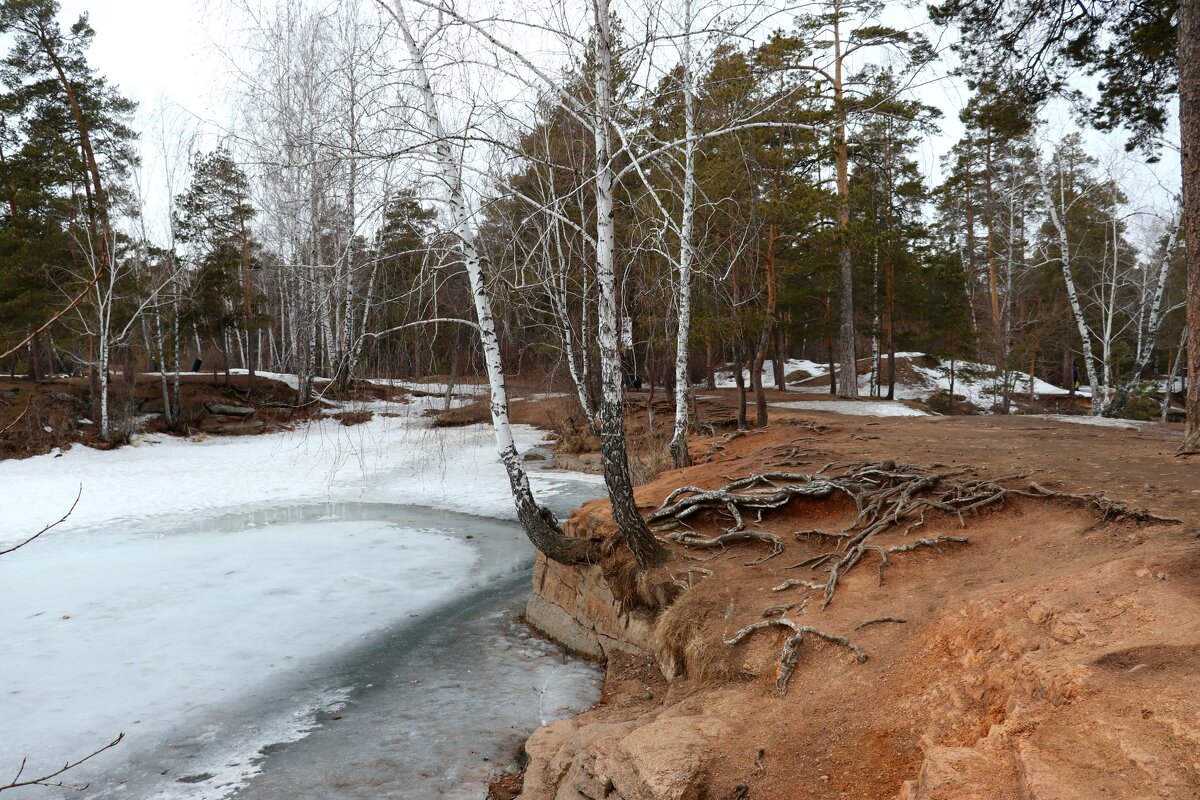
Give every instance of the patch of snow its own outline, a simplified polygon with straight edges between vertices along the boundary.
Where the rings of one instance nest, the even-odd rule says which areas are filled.
[[[785,377],[799,370],[804,370],[812,377],[818,377],[827,375],[829,371],[827,364],[822,364],[805,359],[787,359],[784,364],[784,373]],[[732,370],[726,370],[715,373],[715,380],[716,388],[734,388],[736,384]],[[765,385],[769,388],[774,388],[774,372],[772,359],[764,360],[762,373]],[[743,367],[743,377],[748,383],[750,375],[750,367]]]
[[[6,524],[0,534],[0,543],[19,541],[26,531],[35,531],[67,509],[82,484],[84,494],[73,516],[53,534],[128,518],[210,511],[214,508],[313,501],[371,501],[418,505],[504,519],[515,519],[507,477],[495,451],[495,437],[489,425],[475,425],[452,428],[431,428],[423,410],[440,406],[441,398],[414,398],[412,403],[371,403],[345,406],[346,410],[363,409],[376,412],[370,421],[348,427],[333,419],[318,419],[295,430],[248,437],[210,437],[198,442],[165,435],[140,435],[133,446],[105,452],[77,445],[56,460],[48,455],[0,462],[0,483],[5,489]],[[530,471],[535,492],[548,492],[592,477]],[[534,427],[513,426],[518,449],[523,452],[542,443],[545,434]]]
[[[833,400],[829,401],[793,401],[772,403],[772,407],[794,410],[821,411],[860,416],[897,417],[910,417],[931,416],[926,412],[912,408],[899,402],[877,401]]]
[[[1138,430],[1146,426],[1150,426],[1156,423],[1148,421],[1141,421],[1095,416],[1075,415],[1042,414],[1044,415],[1029,415],[1033,417],[1074,424],[1125,429],[1130,430]]]
[[[444,395],[450,386],[444,382],[418,382],[401,379],[379,378],[369,378],[368,382],[380,385],[402,388],[413,391],[436,395]],[[487,395],[490,391],[489,384],[461,383],[455,383],[452,388],[452,394],[474,396]]]
[[[530,396],[517,398],[517,399],[532,402],[541,402],[549,400],[570,397],[570,393],[560,392],[545,392],[543,393],[536,393]]]
[[[962,397],[979,411],[987,412],[1004,399],[1000,376],[993,374],[993,368],[988,365],[966,361],[956,361],[954,367],[954,394]],[[940,367],[925,367],[915,361],[926,357],[923,353],[897,353],[897,358],[909,358],[912,371],[921,379],[917,384],[897,383],[895,394],[896,398],[924,401],[939,391],[949,392],[951,385],[949,361],[944,361]],[[1018,370],[1009,374],[1012,382],[1011,394],[1015,397],[1028,395],[1031,376]],[[1033,381],[1033,392],[1039,396],[1066,396],[1068,391],[1035,377]],[[860,394],[869,390],[869,375],[860,376]]]

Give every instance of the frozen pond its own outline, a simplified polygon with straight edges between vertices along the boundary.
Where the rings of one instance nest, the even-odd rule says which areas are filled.
[[[522,739],[543,722],[577,712],[599,699],[599,671],[530,636],[515,620],[528,590],[532,549],[515,523],[411,506],[357,503],[326,503],[247,510],[207,519],[193,515],[95,527],[43,541],[7,557],[0,585],[0,628],[5,644],[0,669],[0,770],[30,756],[29,772],[42,774],[124,732],[125,742],[67,776],[70,782],[93,781],[84,793],[36,788],[6,793],[6,797],[187,798],[481,797],[488,773],[507,767]],[[553,498],[559,514],[596,493],[594,485],[579,485]]]

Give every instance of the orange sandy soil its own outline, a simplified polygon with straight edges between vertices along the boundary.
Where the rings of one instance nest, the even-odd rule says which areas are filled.
[[[689,583],[657,617],[658,663],[673,662],[682,674],[667,683],[655,663],[624,656],[610,658],[603,701],[570,724],[581,741],[593,737],[588,764],[636,764],[639,775],[656,774],[675,790],[596,788],[558,764],[551,793],[526,781],[527,799],[671,798],[678,800],[742,798],[895,798],[951,800],[1200,797],[1200,460],[1174,457],[1181,426],[1150,425],[1134,430],[1087,426],[1028,417],[873,418],[772,409],[772,426],[725,441],[724,435],[692,441],[693,468],[665,473],[636,491],[647,514],[678,486],[717,487],[734,478],[768,470],[813,471],[828,463],[889,460],[972,468],[980,478],[1025,474],[1013,487],[1033,481],[1063,492],[1098,492],[1182,522],[1144,525],[1101,521],[1097,514],[1067,502],[1017,498],[969,520],[965,532],[951,518],[932,518],[919,535],[967,534],[971,543],[895,554],[880,585],[873,556],[842,580],[830,606],[822,611],[818,591],[771,589],[791,577],[824,582],[825,573],[793,566],[832,547],[794,532],[812,527],[838,530],[854,516],[850,501],[797,501],[750,526],[782,537],[784,554],[751,567],[769,549],[762,543],[737,544],[714,554],[671,545],[671,561],[653,580]],[[785,697],[776,688],[782,629],[757,632],[736,647],[723,641],[776,605],[789,605],[789,618],[853,640],[870,658],[859,665],[846,649],[808,637]],[[598,500],[576,511],[577,528],[612,534],[606,503]],[[700,413],[711,421],[729,419],[733,392],[717,391]],[[722,520],[701,517],[693,527],[713,535],[723,531]],[[819,399],[818,395],[772,394],[772,400]],[[883,616],[906,621],[856,627]],[[882,545],[904,540],[893,531],[880,537]],[[683,572],[692,566],[713,571],[711,577]],[[611,585],[621,566],[607,565]]]

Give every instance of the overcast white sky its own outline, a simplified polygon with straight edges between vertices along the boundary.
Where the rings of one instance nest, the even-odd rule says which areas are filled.
[[[221,115],[221,110],[212,106],[214,86],[223,80],[224,66],[213,45],[223,39],[223,23],[205,17],[200,3],[189,0],[61,0],[64,24],[68,24],[82,13],[87,13],[97,33],[90,55],[92,63],[128,96],[147,108],[157,105],[160,96],[170,98],[194,113],[207,118]]]
[[[162,105],[177,105],[205,124],[207,131],[218,131],[229,117],[227,106],[230,66],[222,51],[232,39],[224,0],[61,0],[65,26],[86,10],[97,33],[90,58],[94,66],[140,105],[140,130]],[[967,95],[957,80],[938,80],[920,89],[921,99],[944,110],[943,134],[925,143],[918,157],[927,175],[936,180],[939,176],[938,159],[962,132],[956,116]],[[1178,186],[1178,163],[1173,153],[1166,153],[1162,164],[1154,168],[1127,164],[1129,193],[1136,198],[1155,198]],[[1103,160],[1119,158],[1123,138],[1088,134],[1089,144]],[[149,193],[163,193],[152,185],[158,169],[151,147],[143,147]],[[1067,114],[1059,113],[1046,132],[1054,139],[1071,128]],[[151,217],[161,217],[166,207],[166,196],[150,197]]]

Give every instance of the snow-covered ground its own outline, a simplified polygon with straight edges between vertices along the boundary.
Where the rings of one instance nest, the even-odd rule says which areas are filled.
[[[28,755],[27,774],[42,774],[124,732],[127,740],[76,772],[78,779],[95,781],[86,797],[221,799],[265,768],[261,750],[326,731],[338,709],[357,706],[391,665],[364,670],[357,652],[404,638],[414,622],[463,602],[529,563],[532,551],[515,524],[505,473],[495,457],[493,432],[483,426],[432,430],[420,413],[429,403],[417,398],[410,404],[371,404],[373,420],[350,428],[328,418],[294,431],[255,437],[188,440],[145,435],[133,446],[105,453],[78,446],[65,453],[0,463],[5,519],[0,545],[18,542],[63,514],[82,487],[80,502],[68,521],[21,550],[0,558],[0,633],[6,645],[0,672],[0,769],[13,769]],[[519,643],[519,634],[511,633],[514,671],[497,703],[511,712],[494,742],[474,728],[444,731],[449,740],[502,759],[514,729],[586,707],[595,700],[596,671]],[[560,511],[602,492],[598,477],[534,472],[534,490]],[[374,712],[393,716],[396,693],[374,693]],[[543,438],[534,428],[515,429],[522,450],[535,448]],[[418,798],[433,791],[411,775],[397,775]],[[35,789],[10,796],[57,797],[57,792]]]
[[[1154,426],[1156,422],[1140,421],[1095,416],[1046,414],[1044,415],[1031,415],[1039,418],[1075,424],[1103,427],[1112,427],[1131,430],[1137,430],[1146,426]]]
[[[197,441],[162,435],[140,436],[133,446],[106,452],[83,447],[23,460],[0,461],[0,486],[4,487],[5,527],[0,533],[0,545],[15,542],[65,512],[82,485],[81,501],[69,520],[56,533],[122,520],[244,506],[319,501],[371,501],[425,506],[503,519],[515,518],[506,478],[495,454],[495,437],[489,426],[431,429],[419,412],[441,403],[440,398],[415,398],[411,404],[367,404],[356,406],[379,412],[367,423],[345,427],[336,419],[323,417],[293,431],[254,437],[215,437]],[[582,482],[600,486],[599,476],[534,472],[530,477],[536,491],[549,492]],[[519,450],[534,449],[543,439],[543,433],[529,426],[513,426]]]
[[[911,417],[930,416],[927,412],[912,408],[902,403],[883,400],[832,400],[828,401],[789,401],[771,403],[773,407],[792,410],[823,411],[860,416],[899,417]]]
[[[992,369],[986,365],[969,362],[957,362],[954,366],[953,392],[982,411],[986,411],[1002,401],[1003,393],[999,378],[988,374]],[[951,388],[951,372],[949,362],[944,362],[940,367],[925,367],[912,360],[911,368],[922,380],[922,384],[897,386],[897,396],[904,399],[926,399],[937,391],[949,392]],[[1068,390],[1033,377],[1033,394],[1044,397],[1068,395]],[[1031,375],[1015,371],[1011,377],[1013,395],[1021,396],[1029,395]]]
[[[787,359],[784,365],[784,372],[785,378],[797,371],[802,370],[808,373],[809,377],[820,377],[828,374],[828,365],[815,362],[805,359]],[[715,372],[715,388],[735,388],[736,385],[733,372],[729,370]],[[774,374],[773,361],[769,359],[764,361],[762,373],[765,379],[764,385],[770,388],[774,387]],[[745,380],[749,382],[750,372],[749,366],[743,368],[743,375]]]
[[[895,390],[895,399],[925,401],[938,392],[948,392],[951,386],[949,361],[944,361],[937,367],[924,366],[922,362],[927,358],[926,354],[918,352],[897,352],[896,358],[907,362],[911,369],[908,379],[902,374]],[[956,362],[954,366],[954,394],[964,398],[979,411],[987,413],[1002,400],[1002,387],[987,365],[970,362]],[[829,372],[828,365],[801,359],[789,359],[785,366],[785,374],[791,374],[796,370],[804,370],[813,378],[825,378]],[[1065,396],[1069,394],[1068,390],[1033,377],[1033,392],[1040,397]],[[1023,396],[1029,394],[1031,377],[1026,373],[1016,371],[1011,373],[1012,395]],[[826,393],[829,385],[807,386],[799,382],[789,381],[789,390],[801,393]],[[716,388],[731,388],[735,386],[732,373],[727,370],[716,374]],[[865,398],[871,395],[871,377],[869,373],[859,375],[859,396]],[[763,374],[767,388],[774,388],[772,361],[764,362]],[[1082,397],[1091,396],[1087,386],[1076,392]],[[749,380],[749,370],[744,368],[743,375]],[[861,410],[857,413],[869,413]]]

